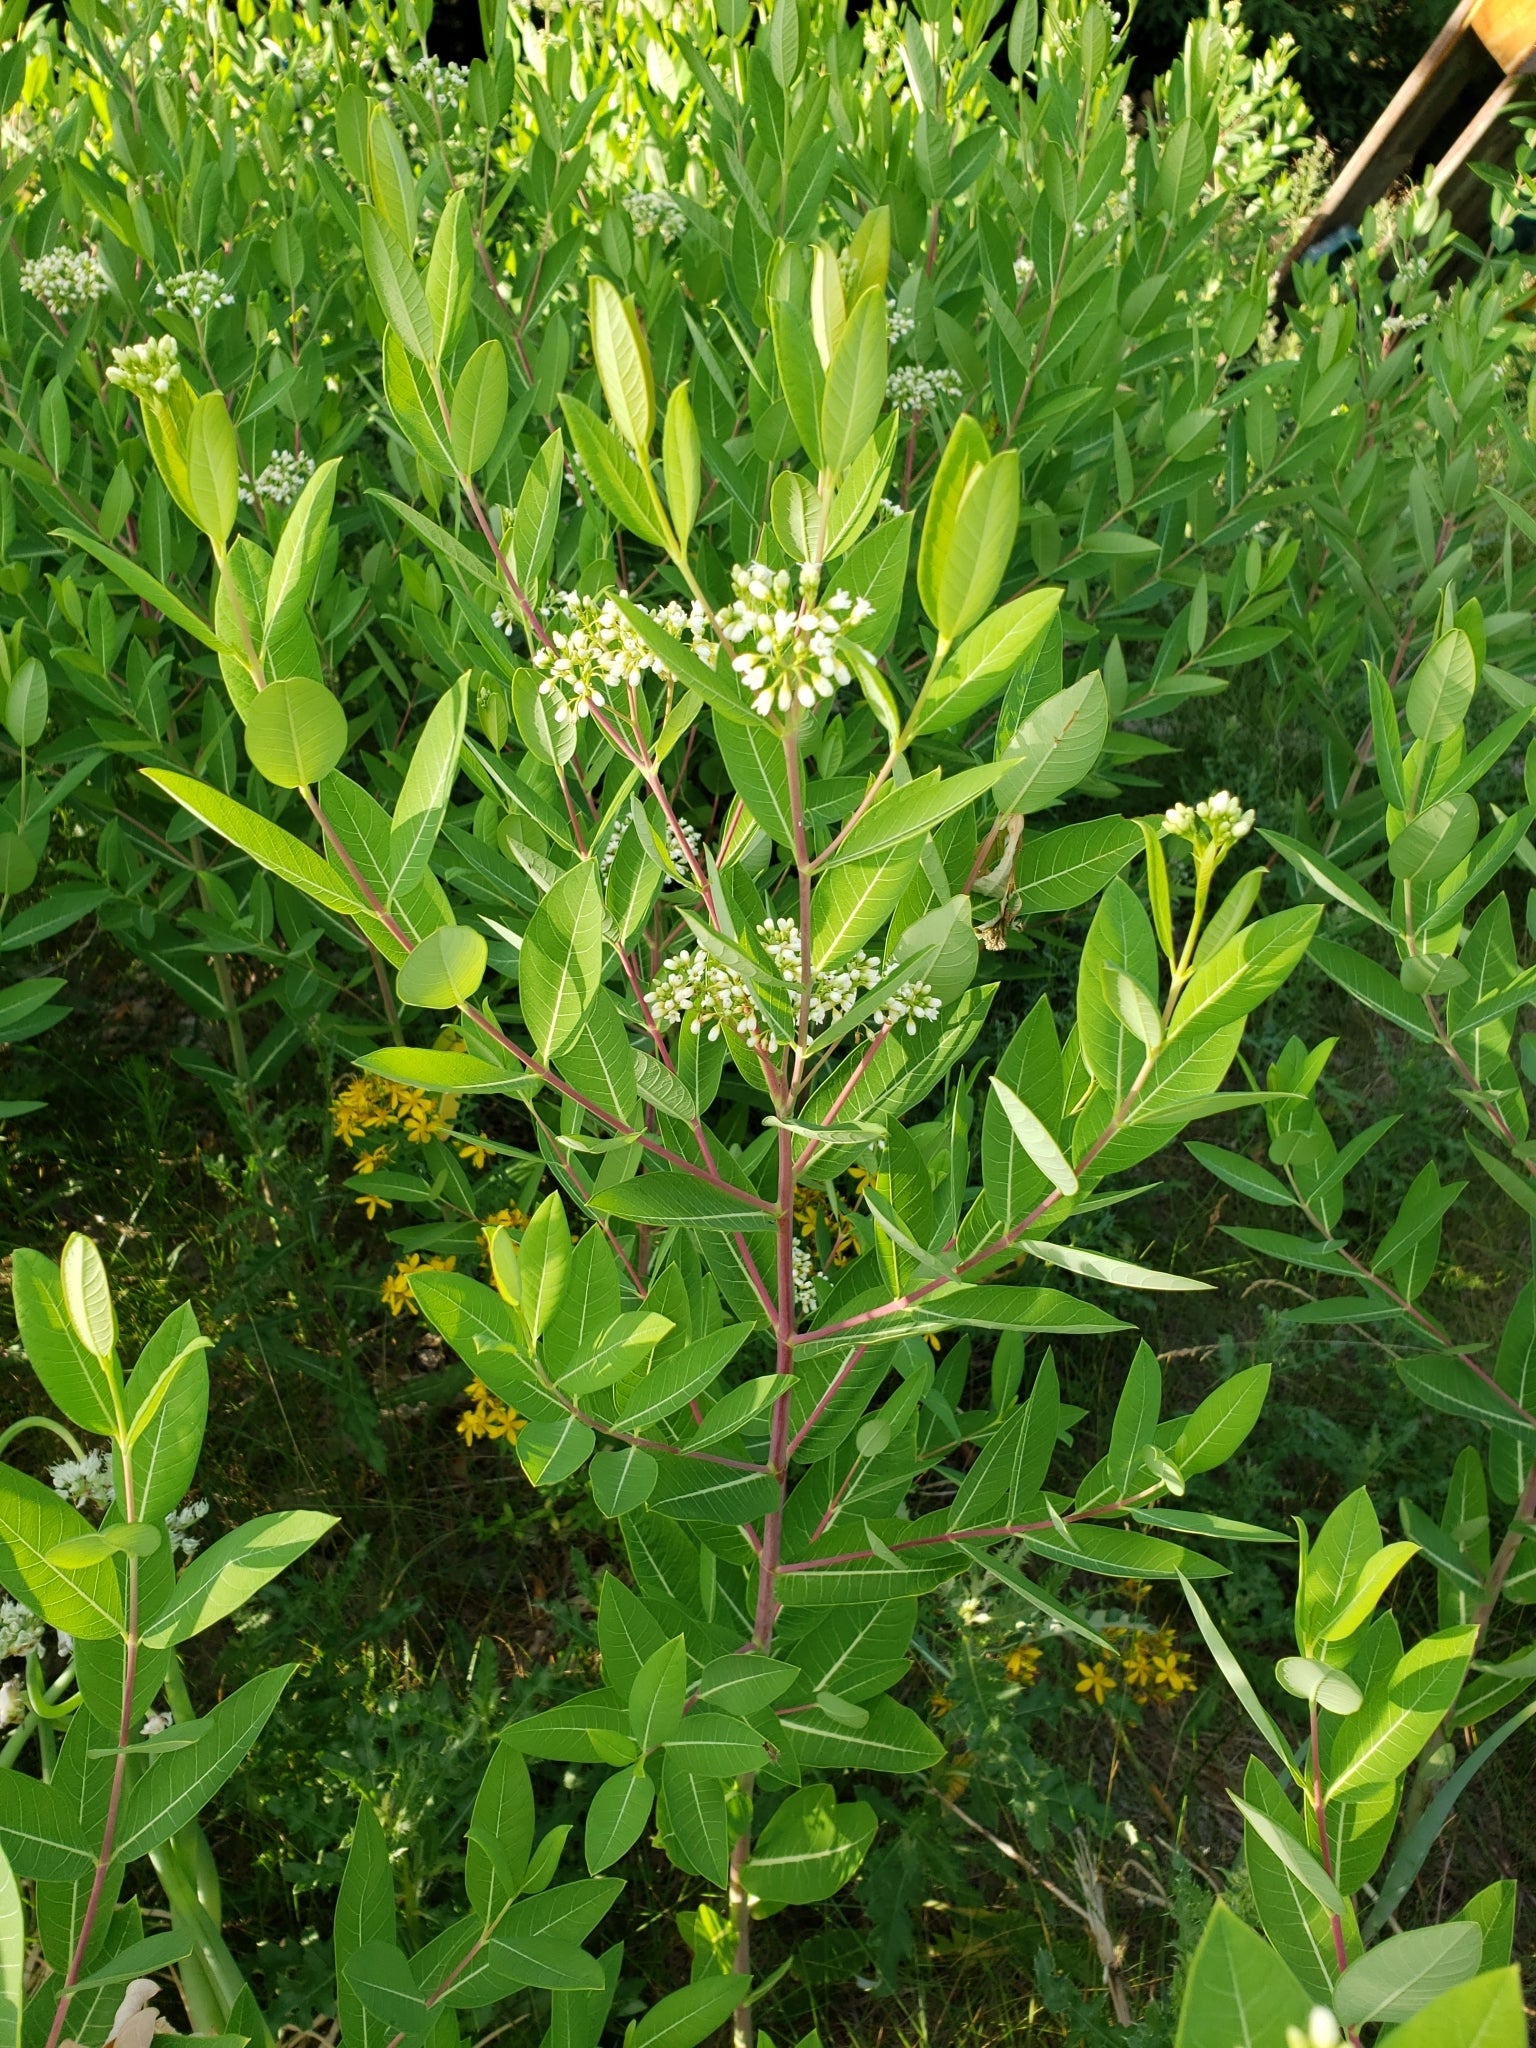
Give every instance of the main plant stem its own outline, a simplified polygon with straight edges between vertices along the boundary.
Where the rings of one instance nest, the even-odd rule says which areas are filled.
[[[776,1579],[782,1555],[783,1510],[787,1492],[792,1431],[791,1394],[787,1388],[772,1404],[768,1465],[779,1487],[779,1504],[763,1521],[758,1567],[758,1587],[751,1647],[760,1654],[770,1653],[778,1610]],[[795,1323],[794,1265],[795,1225],[794,1213],[795,1161],[793,1133],[781,1128],[778,1132],[776,1249],[775,1374],[785,1378],[793,1371]],[[735,1970],[742,1975],[751,1974],[751,1924],[749,1899],[741,1874],[751,1852],[750,1824],[734,1843],[730,1860],[728,1907],[736,1937]],[[732,2016],[732,2048],[753,2048],[755,2031],[751,2007],[743,2003]],[[750,1800],[752,1780],[742,1779],[742,1792]]]

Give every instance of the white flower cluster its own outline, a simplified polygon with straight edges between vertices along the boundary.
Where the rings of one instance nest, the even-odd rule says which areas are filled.
[[[234,305],[237,301],[218,272],[205,268],[182,271],[156,286],[157,296],[184,313],[194,321],[203,321],[215,309]]]
[[[887,330],[889,343],[893,348],[910,337],[915,327],[915,318],[911,313],[899,307],[895,300],[887,301]]]
[[[107,1453],[99,1450],[90,1452],[80,1459],[64,1461],[49,1468],[49,1479],[54,1491],[77,1509],[93,1508],[102,1511],[113,1503],[114,1495],[110,1461]]]
[[[313,474],[316,464],[308,455],[277,450],[249,488],[242,486],[239,495],[242,504],[253,505],[258,501],[283,508],[295,501]]]
[[[442,61],[430,56],[423,56],[412,64],[407,75],[410,83],[423,93],[440,101],[459,101],[467,90],[470,76],[469,67],[454,62]]]
[[[872,1024],[879,1029],[894,1028],[904,1023],[908,1035],[915,1035],[918,1022],[936,1022],[941,1014],[941,1003],[926,980],[917,979],[902,983],[873,1013]]]
[[[173,1510],[164,1518],[172,1554],[187,1559],[193,1557],[201,1546],[201,1539],[188,1533],[209,1513],[209,1502],[205,1499],[197,1499]]]
[[[648,993],[647,1002],[657,1025],[663,1029],[687,1021],[692,1034],[706,1033],[711,1042],[719,1039],[723,1030],[734,1032],[755,1048],[771,1054],[778,1050],[777,1033],[760,1017],[747,984],[739,975],[710,958],[701,946],[665,958],[660,977]]]
[[[1165,831],[1171,836],[1187,839],[1197,852],[1213,846],[1221,855],[1251,831],[1256,814],[1252,808],[1244,810],[1240,799],[1227,790],[1220,790],[1193,807],[1181,802],[1169,807],[1164,816]]]
[[[0,1599],[0,1660],[24,1657],[40,1648],[43,1637],[43,1624],[28,1608],[13,1599]]]
[[[963,395],[963,384],[958,372],[951,368],[924,369],[912,366],[899,366],[889,373],[887,384],[887,401],[894,408],[916,418],[929,411],[940,399],[957,400]]]
[[[93,251],[58,249],[20,264],[19,280],[21,289],[41,301],[51,314],[61,317],[78,313],[106,292],[108,281]]]
[[[877,986],[882,972],[879,961],[862,950],[836,968],[816,971],[813,981],[809,1022],[818,1030],[841,1019],[855,1006],[861,996]],[[764,921],[756,928],[766,951],[787,985],[798,991],[802,980],[802,939],[797,922],[783,917]]]
[[[675,829],[670,820],[666,826],[666,838],[673,857],[685,873],[691,872],[689,854],[702,865],[704,848],[702,837],[693,825],[686,820],[680,818]],[[605,882],[609,875],[626,825],[621,822],[610,834],[600,857],[600,869]]]
[[[116,1500],[109,1454],[99,1450],[86,1453],[83,1458],[63,1461],[49,1469],[49,1479],[55,1493],[79,1510],[92,1509],[104,1512]],[[189,1533],[210,1512],[207,1499],[196,1499],[170,1511],[164,1518],[172,1555],[190,1559],[200,1547],[200,1539]],[[3,1628],[4,1611],[0,1606],[0,1628]]]
[[[643,235],[658,234],[663,244],[669,244],[682,236],[689,224],[684,210],[671,193],[663,191],[634,190],[625,194],[623,202],[636,232]]]
[[[564,616],[565,628],[550,624],[548,643],[537,647],[532,660],[541,674],[540,693],[553,698],[556,723],[564,723],[573,715],[583,717],[606,704],[608,692],[638,685],[648,672],[667,678],[669,672],[620,609],[612,593],[591,596],[568,590],[555,594],[544,616]],[[689,633],[696,641],[705,630],[704,614],[696,604],[690,613],[674,602],[649,614],[677,638]],[[510,635],[521,622],[521,613],[510,608],[497,608],[492,621]]]
[[[811,1252],[804,1244],[796,1243],[793,1248],[793,1287],[795,1306],[798,1316],[813,1317],[817,1308],[817,1277]]]
[[[851,670],[839,651],[839,640],[873,613],[869,601],[838,590],[822,605],[817,602],[817,572],[808,566],[800,571],[798,601],[791,572],[756,563],[731,570],[735,597],[719,616],[721,638],[738,650],[730,664],[752,695],[753,709],[761,715],[789,712],[795,704],[808,708],[851,680]]]
[[[1027,255],[1020,255],[1014,260],[1013,271],[1016,284],[1024,291],[1033,283],[1036,273],[1036,268],[1032,260]]]
[[[142,342],[111,349],[111,363],[106,372],[107,381],[140,397],[165,396],[181,375],[177,340],[170,336],[154,336]]]

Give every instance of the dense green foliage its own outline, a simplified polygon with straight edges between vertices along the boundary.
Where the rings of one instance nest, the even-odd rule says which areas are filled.
[[[557,1653],[522,1642],[505,1704],[488,1649],[415,1711],[451,1754],[428,1780],[369,1735],[305,1811],[306,1764],[271,1785],[306,1960],[234,1958],[202,1811],[251,1751],[310,1749],[284,1666],[251,1670],[199,1716],[180,1648],[263,1592],[248,1635],[347,1598],[346,1516],[304,1592],[265,1591],[334,1521],[286,1502],[197,1554],[188,1491],[209,1412],[205,1341],[179,1305],[123,1377],[104,1268],[88,1236],[12,1261],[18,1334],[47,1397],[73,1457],[46,1474],[0,1467],[0,1563],[20,1725],[0,1756],[0,2010],[23,2048],[148,2033],[150,1976],[173,1968],[189,2034],[255,2040],[323,2008],[349,2044],[442,2048],[501,2024],[558,2048],[832,2033],[817,1987],[901,1983],[922,1876],[970,1833],[1021,1877],[1064,1846],[1101,1993],[1034,1964],[1036,2012],[1057,2039],[1135,2027],[1148,2042],[1523,2042],[1512,1882],[1425,1886],[1427,1859],[1536,1707],[1517,1611],[1536,1594],[1536,1285],[1457,1326],[1439,1272],[1458,1197],[1536,1218],[1519,1013],[1533,991],[1505,889],[1536,813],[1521,773],[1536,515],[1517,258],[1442,296],[1448,227],[1417,200],[1379,218],[1346,274],[1305,273],[1288,329],[1270,318],[1268,272],[1308,194],[1305,111],[1279,60],[1256,63],[1235,15],[1212,12],[1133,120],[1126,54],[1104,7],[872,14],[861,28],[789,1],[700,24],[622,10],[489,20],[489,58],[462,75],[423,56],[421,18],[282,8],[201,23],[151,7],[0,21],[11,243],[0,261],[0,657],[6,749],[0,945],[24,971],[0,996],[9,1041],[70,1037],[68,945],[114,946],[208,1028],[174,1052],[240,1146],[265,1306],[240,1308],[240,1341],[292,1381],[327,1352],[331,1416],[390,1481],[390,1424],[355,1357],[320,1172],[299,1163],[327,1095],[354,1197],[399,1255],[382,1301],[426,1327],[428,1404],[472,1381],[460,1436],[499,1432],[501,1520],[437,1534],[466,1570],[517,1523],[558,1540],[572,1585]],[[1407,1433],[1439,1416],[1392,1543],[1367,1490],[1327,1473],[1292,1530],[1254,1459],[1272,1364],[1230,1344],[1199,1386],[1171,1367],[1170,1318],[1221,1277],[1191,1239],[1213,1184],[1238,1202],[1222,1229],[1293,1294],[1272,1339],[1369,1346]],[[1229,1688],[1233,1871],[1213,1910],[1182,1838],[1164,1867],[1185,1982],[1134,2013],[1084,1822],[1100,1791],[1041,1773],[1049,1721],[1114,1705],[1116,1759],[1193,1687],[1178,1631],[1210,1661],[1190,1732]],[[1307,1007],[1386,1027],[1446,1104],[1425,1135],[1352,1113]],[[657,1962],[647,1897],[658,1885],[687,1955]],[[1383,1212],[1382,1150],[1406,1136],[1412,1165]],[[856,1894],[869,1937],[812,1932]],[[68,1090],[5,1109],[59,1129]]]

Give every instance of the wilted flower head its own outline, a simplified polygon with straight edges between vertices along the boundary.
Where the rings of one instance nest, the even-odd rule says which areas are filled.
[[[93,251],[59,249],[20,264],[19,280],[21,289],[42,302],[49,312],[59,318],[78,313],[106,292],[108,281]]]
[[[113,348],[106,378],[109,383],[128,390],[138,397],[165,396],[181,375],[178,344],[173,336],[154,336],[142,342]]]
[[[818,572],[807,566],[800,571],[798,585],[790,572],[755,563],[732,568],[733,600],[720,614],[719,631],[724,642],[738,649],[730,664],[752,696],[752,708],[761,715],[789,712],[795,705],[809,709],[852,678],[841,640],[874,612],[869,601],[838,590],[822,605],[817,600]]]

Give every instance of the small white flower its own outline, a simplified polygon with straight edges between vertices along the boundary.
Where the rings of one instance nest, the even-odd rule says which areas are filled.
[[[796,1243],[793,1248],[793,1287],[796,1313],[804,1319],[815,1315],[817,1307],[817,1277],[811,1252],[804,1244]]]
[[[889,373],[887,384],[887,402],[895,409],[917,418],[932,410],[940,400],[958,401],[963,395],[964,385],[957,371],[948,367],[928,369],[899,365]]]
[[[202,1541],[188,1532],[208,1514],[209,1505],[206,1499],[197,1499],[166,1514],[165,1521],[172,1553],[188,1559],[195,1555]]]
[[[962,1625],[969,1627],[985,1626],[991,1622],[992,1616],[985,1606],[981,1598],[976,1596],[968,1596],[960,1601],[958,1607],[958,1615]]]
[[[1014,260],[1013,271],[1016,283],[1022,290],[1027,290],[1034,280],[1036,273],[1035,265],[1027,255],[1020,255]]]
[[[1251,808],[1244,810],[1240,799],[1227,790],[1220,790],[1192,807],[1182,802],[1170,806],[1164,815],[1164,828],[1167,835],[1187,839],[1197,855],[1212,849],[1219,861],[1239,841],[1251,832],[1257,813]]]
[[[541,673],[540,694],[550,698],[557,724],[604,707],[614,692],[628,692],[652,672],[667,681],[671,674],[622,612],[612,592],[592,596],[570,590],[554,593],[542,615],[547,628],[547,641],[534,650],[533,664]],[[696,603],[688,613],[674,601],[648,614],[676,638],[693,637],[696,652],[705,628],[705,614]],[[497,607],[492,622],[510,636],[524,622],[520,608]]]
[[[0,1685],[0,1731],[21,1721],[25,1716],[27,1704],[24,1684],[15,1679],[10,1679]]]
[[[140,1731],[142,1737],[150,1737],[164,1733],[174,1725],[174,1714],[168,1710],[152,1712],[145,1720]]]
[[[142,342],[113,348],[106,378],[109,383],[128,390],[140,398],[165,396],[181,375],[178,344],[173,336],[154,336]]]
[[[285,450],[277,450],[249,488],[242,485],[239,492],[240,502],[252,506],[258,501],[278,507],[288,506],[296,500],[314,472],[316,465],[312,457]]]
[[[878,1028],[893,1027],[904,1023],[908,1035],[915,1035],[918,1023],[938,1021],[942,1006],[926,980],[911,980],[901,984],[873,1014],[872,1023]]]
[[[894,347],[911,337],[915,327],[915,319],[912,313],[899,307],[895,299],[887,301],[887,328],[889,344]]]
[[[686,1023],[692,1035],[705,1034],[712,1043],[724,1032],[733,1032],[754,1048],[772,1054],[779,1050],[777,1032],[759,1015],[750,989],[742,977],[713,960],[700,946],[664,959],[660,976],[646,996],[653,1019],[661,1029]]]
[[[666,825],[666,839],[673,857],[686,876],[692,872],[689,854],[702,866],[704,849],[702,837],[694,826],[686,819],[678,819],[676,830],[670,821]],[[625,827],[623,821],[610,833],[600,858],[600,871],[605,882],[609,876]]]
[[[1286,2048],[1338,2048],[1344,2037],[1339,2023],[1334,2013],[1325,2006],[1318,2005],[1311,2008],[1305,2030],[1294,2025],[1288,2025],[1286,2031]]]
[[[108,290],[108,281],[93,250],[58,249],[20,264],[19,280],[21,289],[42,302],[49,312],[59,317],[77,314]]]
[[[232,306],[236,303],[234,294],[227,289],[219,272],[207,269],[195,269],[180,272],[155,287],[157,295],[168,303],[175,306],[194,321],[203,321],[214,309]]]
[[[817,570],[803,566],[797,582],[787,569],[774,571],[757,562],[731,570],[735,598],[719,615],[719,636],[734,650],[729,663],[751,695],[753,709],[761,716],[787,713],[797,706],[808,710],[852,680],[852,671],[839,645],[846,633],[852,645],[856,628],[874,612],[869,601],[838,590],[823,604],[818,602]]]
[[[22,1604],[9,1598],[0,1598],[0,1660],[23,1657],[40,1649],[43,1639],[43,1622]]]
[[[624,195],[623,203],[636,232],[643,235],[657,234],[664,245],[681,237],[688,225],[686,213],[671,193],[664,191],[633,190]]]
[[[99,1449],[88,1453],[81,1460],[67,1460],[49,1468],[50,1483],[57,1494],[79,1510],[88,1507],[102,1510],[111,1505],[115,1497],[109,1456]]]
[[[429,55],[418,59],[408,68],[407,80],[428,97],[457,104],[467,90],[470,76],[469,68],[461,64],[439,60]]]

